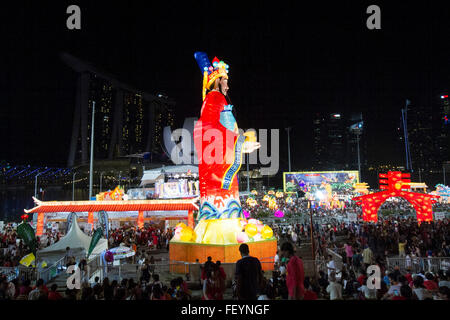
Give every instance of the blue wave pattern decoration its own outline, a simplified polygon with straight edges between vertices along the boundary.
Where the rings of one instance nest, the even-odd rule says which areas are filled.
[[[239,217],[243,217],[242,209],[240,204],[237,200],[232,200],[228,201],[226,209],[221,212],[212,204],[206,201],[202,204],[200,209],[199,220],[219,219]]]
[[[201,206],[200,210],[199,219],[199,220],[206,219],[214,219],[219,213],[216,207],[212,204],[207,201],[205,201]]]
[[[243,144],[245,140],[245,136],[241,135],[240,135],[236,141],[235,148],[234,162],[229,168],[223,177],[222,188],[223,189],[229,190],[231,186],[231,184],[235,175],[239,170],[241,166],[242,156],[242,152],[241,154]]]

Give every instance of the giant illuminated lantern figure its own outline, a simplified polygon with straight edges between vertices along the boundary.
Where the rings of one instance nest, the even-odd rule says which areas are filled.
[[[200,117],[194,128],[194,142],[197,153],[199,165],[200,199],[200,208],[198,218],[198,223],[194,230],[181,224],[176,229],[173,241],[182,241],[206,244],[216,244],[223,245],[272,239],[274,234],[271,229],[258,221],[247,221],[243,214],[239,198],[238,173],[242,163],[243,153],[251,153],[260,147],[253,132],[240,132],[232,111],[233,107],[227,99],[228,83],[228,65],[215,57],[211,63],[205,52],[196,52],[194,56],[203,74],[203,102]]]
[[[369,222],[377,222],[377,213],[379,208],[388,198],[395,197],[400,197],[405,199],[416,209],[417,223],[432,221],[433,218],[432,205],[439,196],[427,194],[404,191],[410,189],[410,174],[392,171],[385,174],[380,174],[380,187],[383,191],[369,194],[353,198],[353,199],[357,204],[362,206],[363,216],[363,220]]]

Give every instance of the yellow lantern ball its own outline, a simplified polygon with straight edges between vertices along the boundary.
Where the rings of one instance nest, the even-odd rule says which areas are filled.
[[[191,228],[184,228],[181,230],[180,239],[181,241],[186,242],[191,241],[192,237],[193,237],[193,233]]]
[[[181,222],[177,224],[176,227],[176,228],[181,227],[182,228],[186,228],[187,226],[185,223]]]
[[[273,237],[273,231],[270,227],[266,225],[266,226],[263,227],[261,231],[261,235],[263,239],[268,239]]]
[[[245,230],[246,234],[250,237],[254,237],[258,232],[257,227],[255,224],[253,224],[250,223],[245,226]]]

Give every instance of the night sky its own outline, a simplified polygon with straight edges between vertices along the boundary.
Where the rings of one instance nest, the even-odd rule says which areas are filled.
[[[273,2],[245,1],[247,5],[207,1],[74,1],[15,1],[13,5],[2,4],[1,16],[0,89],[2,144],[0,159],[20,164],[66,165],[69,148],[75,99],[76,74],[60,60],[59,53],[66,52],[92,63],[98,68],[114,75],[122,81],[150,93],[164,93],[176,101],[176,124],[180,127],[186,116],[200,116],[202,75],[193,56],[195,51],[206,51],[211,59],[216,55],[230,65],[230,96],[237,112],[238,125],[243,128],[275,128],[294,127],[291,135],[294,169],[307,169],[312,163],[312,116],[315,110],[335,112],[362,111],[367,125],[368,163],[403,164],[403,151],[397,135],[401,109],[407,98],[417,105],[430,106],[437,91],[450,87],[450,10],[444,1],[337,1],[329,2],[277,1]],[[74,3],[81,7],[81,30],[67,30],[66,25],[66,7]],[[366,7],[375,3],[381,7],[381,30],[368,30],[366,26]],[[281,145],[285,149],[286,134],[283,129]],[[283,159],[280,166],[286,170],[287,160]]]

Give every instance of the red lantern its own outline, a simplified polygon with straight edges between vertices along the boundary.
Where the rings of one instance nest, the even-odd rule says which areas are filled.
[[[21,217],[22,220],[24,221],[28,219],[29,218],[28,214],[23,214]]]

